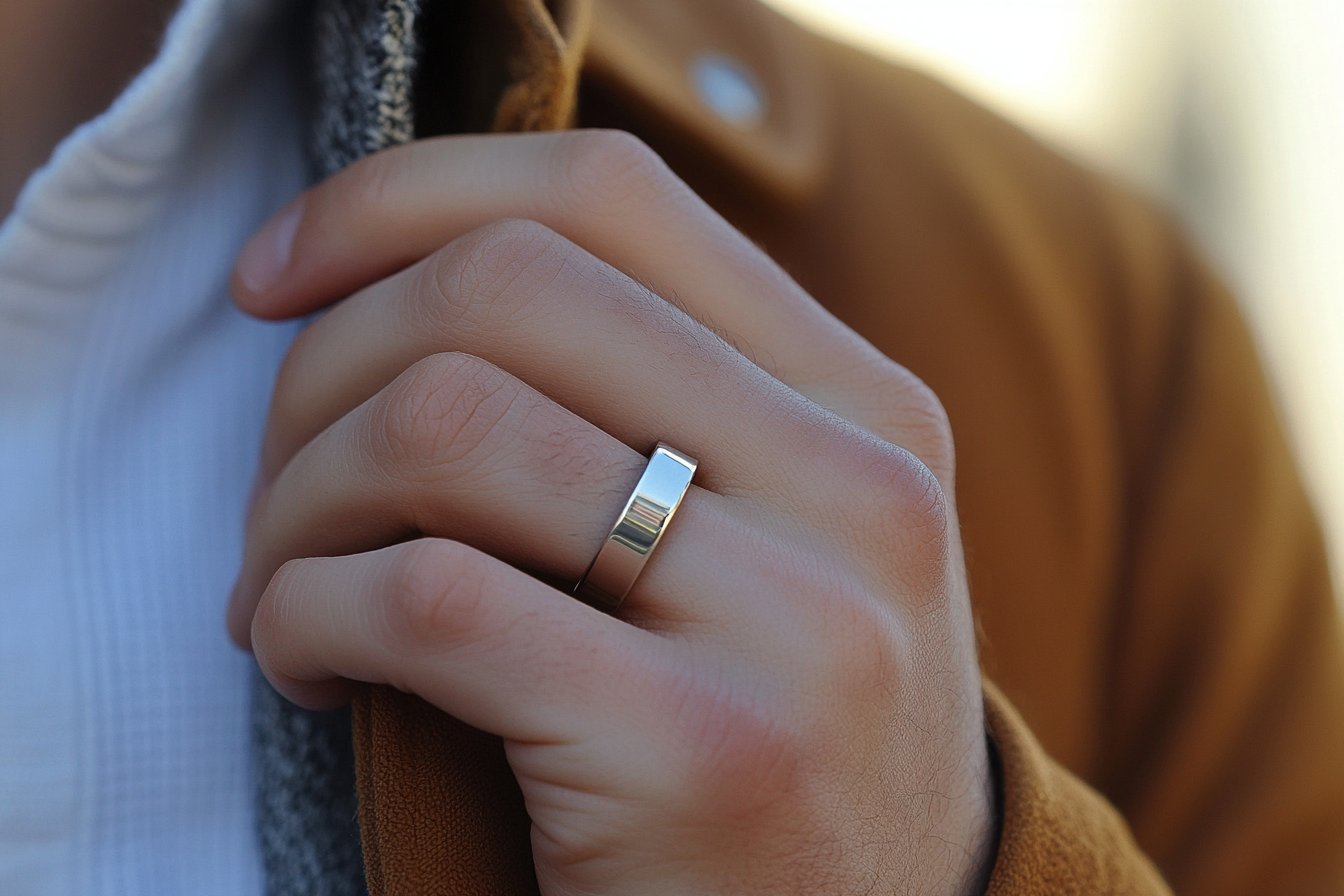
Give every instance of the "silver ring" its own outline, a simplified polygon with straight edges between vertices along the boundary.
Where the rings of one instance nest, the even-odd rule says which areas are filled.
[[[610,612],[618,608],[642,570],[688,490],[697,467],[696,460],[660,441],[654,450],[642,476],[587,571],[574,588],[574,595],[594,607]]]

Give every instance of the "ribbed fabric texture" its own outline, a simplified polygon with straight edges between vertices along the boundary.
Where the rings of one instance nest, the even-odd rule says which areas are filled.
[[[0,712],[0,894],[26,894],[253,894],[264,887],[256,842],[249,735],[249,700],[253,661],[228,643],[223,626],[224,603],[241,554],[241,523],[274,373],[298,326],[245,319],[230,303],[225,282],[236,252],[253,227],[304,185],[303,129],[290,74],[292,37],[275,19],[287,4],[247,0],[191,0],[173,23],[160,56],[104,115],[74,132],[29,184],[0,233]]]

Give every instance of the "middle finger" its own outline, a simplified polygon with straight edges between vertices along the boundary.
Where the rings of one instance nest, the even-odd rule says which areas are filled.
[[[768,374],[694,318],[549,229],[530,221],[504,221],[459,238],[423,262],[366,289],[338,305],[301,335],[287,358],[278,379],[263,451],[262,476],[269,480],[308,441],[420,359],[439,352],[461,351],[489,360],[628,445],[642,448],[665,439],[703,462],[701,482],[718,491],[766,493],[788,482],[795,491],[786,497],[791,509],[822,504],[814,464],[832,454],[834,430],[855,428]]]

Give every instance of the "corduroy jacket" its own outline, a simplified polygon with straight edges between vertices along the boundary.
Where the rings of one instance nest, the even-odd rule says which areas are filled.
[[[631,130],[834,313],[933,387],[949,412],[958,455],[958,503],[980,639],[989,733],[998,757],[1002,814],[992,894],[1344,894],[1344,651],[1319,528],[1294,466],[1252,345],[1233,300],[1159,208],[1060,155],[932,79],[815,35],[749,0],[334,0],[316,25],[315,151],[321,173],[390,143],[432,134],[597,125]],[[359,829],[368,888],[374,895],[535,893],[525,813],[497,741],[468,729],[412,696],[372,687],[357,697],[351,718]],[[691,73],[708,54],[734,61],[759,88],[760,116],[744,121],[706,103]]]

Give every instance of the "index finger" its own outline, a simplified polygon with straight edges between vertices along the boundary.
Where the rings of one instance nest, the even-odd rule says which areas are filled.
[[[318,309],[417,261],[471,231],[504,218],[535,219],[680,307],[782,382],[860,426],[921,456],[950,484],[950,473],[941,461],[944,445],[912,444],[909,420],[925,421],[931,403],[925,385],[829,313],[766,254],[707,205],[647,147],[631,135],[614,131],[574,131],[553,133],[445,137],[415,142],[367,157],[301,195],[248,242],[235,273],[234,287],[239,306],[260,317],[285,318]]]

